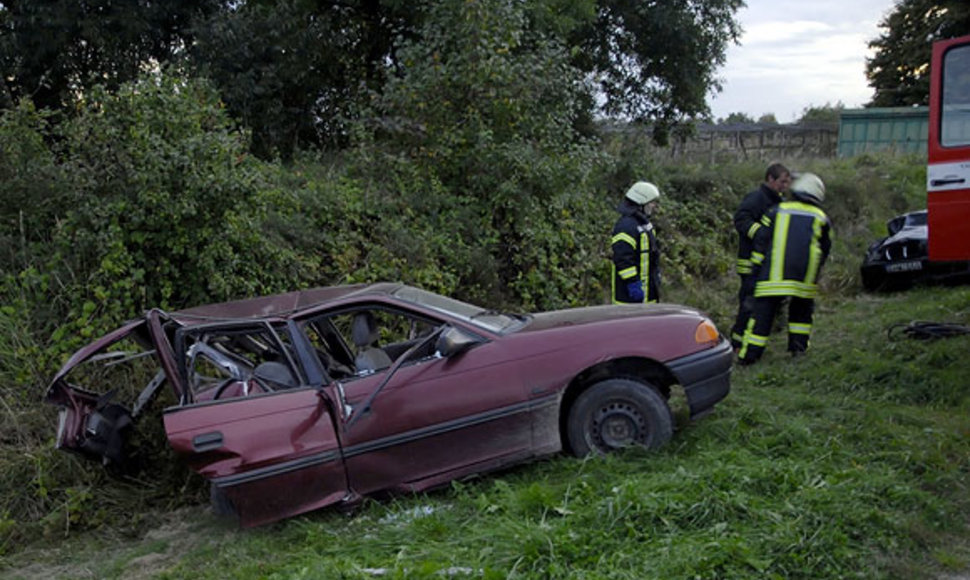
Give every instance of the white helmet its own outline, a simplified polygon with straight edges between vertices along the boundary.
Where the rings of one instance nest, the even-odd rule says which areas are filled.
[[[638,205],[646,205],[652,201],[656,200],[660,197],[660,193],[658,189],[654,184],[648,182],[638,181],[626,192],[625,197],[629,200]]]
[[[825,196],[825,186],[821,179],[816,175],[811,173],[802,173],[795,179],[790,188],[793,194],[799,194],[812,199],[819,203],[824,202]]]

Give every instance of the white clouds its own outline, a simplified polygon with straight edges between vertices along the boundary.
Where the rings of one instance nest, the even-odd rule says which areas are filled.
[[[744,30],[740,45],[728,48],[726,66],[718,72],[725,90],[709,100],[714,117],[723,117],[732,112],[743,112],[755,118],[771,112],[783,123],[798,118],[806,107],[840,103],[848,107],[859,107],[872,98],[865,76],[865,59],[872,54],[867,45],[880,34],[878,24],[892,8],[895,0],[816,0],[810,3],[799,0],[748,0],[748,7],[740,11],[738,16]]]

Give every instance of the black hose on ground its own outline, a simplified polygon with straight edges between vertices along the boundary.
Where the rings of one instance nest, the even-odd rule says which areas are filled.
[[[953,323],[925,321],[913,321],[908,323],[898,323],[891,326],[887,329],[887,334],[889,339],[896,339],[901,334],[907,337],[922,340],[945,338],[970,334],[970,326]]]

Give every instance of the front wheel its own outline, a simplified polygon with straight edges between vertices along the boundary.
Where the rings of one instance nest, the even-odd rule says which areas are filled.
[[[572,452],[578,456],[585,456],[591,453],[605,454],[635,444],[652,449],[662,446],[673,436],[673,421],[670,409],[663,397],[648,385],[634,380],[614,378],[599,382],[580,395],[570,410],[567,425],[567,439]]]

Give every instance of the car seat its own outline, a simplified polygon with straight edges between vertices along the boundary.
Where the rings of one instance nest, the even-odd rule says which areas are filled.
[[[265,361],[257,366],[254,371],[255,378],[268,382],[270,387],[275,390],[280,389],[292,388],[298,386],[298,382],[287,365],[276,361]]]
[[[352,323],[352,339],[357,349],[355,364],[357,372],[368,371],[373,372],[390,366],[392,362],[388,354],[375,345],[380,334],[374,315],[368,311],[363,311],[355,314]]]

